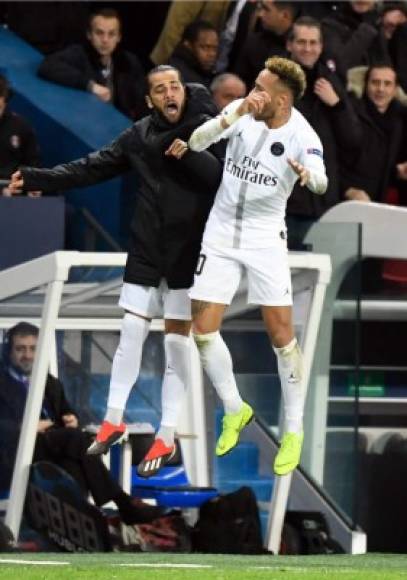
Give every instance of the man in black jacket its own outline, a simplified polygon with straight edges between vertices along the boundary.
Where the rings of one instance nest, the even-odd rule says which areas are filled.
[[[192,283],[204,226],[221,178],[222,166],[218,159],[210,152],[195,153],[191,151],[180,161],[166,155],[167,150],[176,137],[187,140],[195,128],[217,112],[208,91],[200,85],[184,86],[176,69],[166,64],[151,70],[147,77],[148,89],[147,102],[153,113],[125,131],[107,147],[82,159],[47,170],[24,168],[14,174],[10,186],[12,190],[32,187],[35,183],[42,191],[90,185],[121,174],[132,167],[138,170],[142,183],[136,201],[135,215],[132,224],[132,241],[125,272],[120,304],[126,311],[123,321],[120,342],[113,361],[107,415],[90,453],[103,453],[124,434],[125,426],[122,422],[123,412],[130,392],[139,372],[143,344],[147,336],[152,318],[163,313],[160,305],[164,305],[166,368],[162,393],[162,422],[154,445],[138,468],[142,476],[150,476],[175,454],[174,435],[183,399],[185,386],[190,385],[190,302],[187,292]]]
[[[38,428],[34,453],[34,461],[47,461],[59,465],[75,479],[85,494],[90,492],[96,504],[100,506],[113,500],[116,504],[123,520],[126,524],[148,522],[162,514],[162,510],[133,499],[121,489],[99,457],[86,455],[86,451],[91,439],[89,435],[78,428],[78,419],[66,399],[62,382],[48,374]],[[2,370],[0,374],[0,432],[2,443],[0,455],[1,488],[8,487],[12,469],[32,371],[38,338],[38,327],[21,321],[7,332],[3,344]]]
[[[259,4],[259,12],[261,23],[261,30],[252,33],[248,37],[237,59],[233,70],[246,84],[249,91],[251,89],[258,74],[264,67],[264,63],[269,57],[276,56],[286,56],[286,41],[288,33],[298,15],[299,9],[299,3],[285,0],[262,0]]]
[[[324,196],[316,196],[297,184],[287,203],[287,223],[289,248],[297,249],[310,225],[328,209],[340,201],[339,167],[342,152],[350,153],[359,150],[362,138],[360,123],[353,109],[339,78],[326,64],[322,55],[323,48],[320,22],[308,16],[303,16],[296,21],[289,35],[287,49],[292,59],[301,65],[307,77],[307,87],[304,95],[296,105],[320,137],[324,151],[324,157],[328,178],[328,188]]]
[[[56,83],[93,93],[102,101],[112,103],[126,115],[135,120],[141,117],[145,111],[144,107],[143,88],[144,71],[136,55],[118,48],[121,38],[121,23],[118,13],[112,8],[103,8],[94,12],[90,17],[86,45],[75,44],[46,57],[40,66],[38,72],[39,76]]]
[[[29,123],[22,117],[9,109],[8,102],[10,98],[10,88],[7,79],[2,75],[0,75],[0,180],[9,179],[14,171],[21,165],[24,164],[36,166],[39,165],[39,147],[33,130]],[[0,188],[0,195],[8,196],[9,194],[7,187]]]
[[[200,83],[209,88],[209,86],[214,76],[214,69],[218,52],[219,42],[219,38],[216,28],[208,22],[199,20],[190,24],[184,31],[181,42],[176,48],[169,60],[170,64],[179,70],[184,82],[189,82]]]
[[[384,202],[387,190],[390,184],[399,185],[407,181],[407,154],[405,147],[407,132],[407,108],[395,99],[398,85],[397,74],[393,67],[385,63],[374,65],[367,70],[364,95],[361,99],[354,99],[354,107],[362,128],[362,146],[358,154],[348,152],[344,160],[341,173],[342,185],[345,198],[350,200]]]
[[[335,60],[339,74],[345,80],[347,72],[350,68],[370,64],[384,59],[387,53],[385,36],[378,26],[379,15],[377,7],[378,3],[373,0],[360,1],[352,0],[339,3],[336,12],[322,20],[322,27],[325,49],[329,55]]]

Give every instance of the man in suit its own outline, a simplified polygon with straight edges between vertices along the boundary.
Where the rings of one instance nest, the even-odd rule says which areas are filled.
[[[39,424],[33,460],[55,463],[69,473],[78,483],[86,495],[90,492],[96,504],[101,506],[110,501],[116,502],[122,521],[128,524],[149,522],[163,513],[161,508],[145,504],[132,498],[121,489],[98,456],[90,456],[85,453],[91,441],[91,436],[79,428],[78,419],[66,398],[62,382],[48,374]],[[1,485],[6,488],[10,478],[32,371],[38,338],[38,328],[25,322],[21,322],[7,332],[3,346],[3,367],[0,373],[0,433],[3,444],[0,456]]]

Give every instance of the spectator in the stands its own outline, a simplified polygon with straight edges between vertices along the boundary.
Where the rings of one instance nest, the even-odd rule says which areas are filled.
[[[322,20],[322,29],[325,52],[336,61],[337,70],[345,80],[347,72],[350,68],[365,65],[369,66],[375,62],[385,60],[387,54],[386,39],[378,24],[379,20],[378,3],[374,0],[357,0],[348,2],[339,2],[338,10]]]
[[[302,16],[294,24],[287,41],[287,50],[293,60],[301,65],[306,75],[307,83],[305,94],[296,106],[319,135],[323,146],[323,154],[328,178],[328,188],[324,196],[314,196],[306,189],[297,184],[288,200],[287,209],[288,243],[293,250],[299,245],[309,226],[328,209],[340,201],[339,168],[341,151],[359,151],[362,137],[360,123],[347,96],[345,88],[339,78],[326,64],[322,56],[323,50],[321,27],[319,21],[307,16]],[[320,151],[315,150],[315,155],[322,155]]]
[[[121,23],[117,11],[111,8],[100,8],[90,15],[88,26],[86,43],[72,45],[63,50],[46,57],[39,68],[38,74],[45,79],[67,86],[93,93],[102,101],[113,104],[126,115],[134,119],[138,118],[145,112],[143,90],[144,72],[137,56],[120,48],[121,34]]]
[[[145,504],[132,498],[122,490],[105,466],[100,457],[85,455],[92,436],[79,428],[77,417],[67,401],[62,382],[48,374],[38,427],[33,461],[47,461],[57,464],[70,474],[78,483],[86,495],[90,491],[96,504],[100,506],[110,501],[114,501],[118,507],[122,520],[129,524],[147,522],[162,514],[161,508]],[[3,344],[2,368],[0,372],[0,433],[2,444],[0,455],[1,487],[7,486],[9,481],[29,386],[39,334],[38,328],[25,322],[20,322],[7,332]]]
[[[167,14],[166,20],[159,38],[150,55],[151,60],[155,65],[166,64],[177,46],[181,41],[185,28],[195,21],[202,20],[211,23],[219,33],[223,29],[230,4],[229,0],[206,1],[196,0],[173,0]]]
[[[11,95],[11,90],[7,80],[3,75],[0,75],[0,179],[5,180],[9,180],[11,176],[20,165],[31,165],[38,166],[40,161],[39,148],[34,132],[31,126],[24,118],[10,110],[8,103]],[[4,196],[9,196],[8,187],[4,186],[0,188],[0,194]],[[32,192],[28,195],[35,195],[38,193]]]
[[[230,3],[225,25],[220,33],[220,43],[217,61],[215,69],[217,73],[221,73],[230,70],[234,67],[237,57],[248,35],[256,29],[259,19],[259,12],[257,9],[258,4],[257,0],[239,0]]]
[[[260,71],[264,68],[264,63],[269,57],[276,56],[287,56],[286,49],[286,42],[288,33],[299,13],[299,3],[290,1],[278,0],[262,0],[259,4],[259,13],[262,29],[249,35],[239,55],[234,68],[234,72],[240,76],[244,81],[249,89],[252,87],[256,77]]]
[[[381,11],[381,26],[388,43],[388,50],[394,67],[397,72],[401,88],[407,93],[407,2],[384,2]]]
[[[44,54],[48,54],[60,50],[73,43],[82,42],[85,37],[86,24],[89,13],[90,2],[60,1],[49,1],[35,2],[29,1],[17,2],[13,1],[1,2],[4,12],[4,18],[8,28]]]
[[[350,151],[345,157],[345,162],[342,167],[342,187],[345,199],[351,200],[384,202],[389,185],[407,181],[407,150],[401,146],[406,142],[406,130],[407,108],[396,99],[398,82],[396,72],[392,67],[385,63],[383,65],[377,64],[369,68],[366,75],[364,96],[360,99],[354,98],[353,104],[362,126],[363,135],[362,146],[359,154]]]
[[[199,83],[209,88],[211,82],[214,76],[214,68],[218,52],[219,44],[219,37],[217,32],[213,25],[208,22],[199,20],[192,23],[185,28],[181,42],[175,49],[173,54],[169,60],[169,64],[178,69],[184,82],[193,83]]]
[[[231,102],[237,99],[245,97],[247,93],[247,89],[245,83],[236,75],[232,73],[222,73],[214,78],[210,86],[210,90],[214,101],[220,111]]]

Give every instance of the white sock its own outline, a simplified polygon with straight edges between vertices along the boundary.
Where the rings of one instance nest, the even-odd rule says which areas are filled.
[[[123,409],[118,408],[108,407],[105,416],[105,420],[114,425],[120,425],[122,421],[123,417]]]
[[[280,348],[272,347],[277,356],[278,368],[284,402],[285,418],[285,430],[289,432],[300,433],[303,428],[304,392],[302,381],[302,358],[301,351],[295,337],[289,344]]]
[[[110,416],[115,419],[114,424],[121,422],[122,418],[118,421],[120,410],[122,416],[132,388],[138,377],[142,355],[143,345],[149,331],[150,326],[150,322],[133,314],[126,313],[123,319],[119,344],[114,357],[112,367],[106,417],[108,421]]]
[[[234,414],[240,412],[243,402],[239,393],[233,372],[233,365],[231,356],[227,346],[218,332],[203,334],[193,334],[199,351],[202,365],[223,404],[224,408],[226,414]]]
[[[156,438],[161,438],[167,446],[173,445],[175,433],[184,399],[186,388],[189,387],[191,380],[191,344],[190,337],[172,333],[165,335],[164,343],[166,360],[166,366],[162,388],[162,416],[160,428],[156,434]]]

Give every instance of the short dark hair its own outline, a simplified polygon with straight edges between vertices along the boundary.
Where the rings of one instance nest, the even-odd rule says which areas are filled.
[[[308,16],[302,16],[294,21],[292,26],[289,31],[288,36],[288,40],[291,41],[294,39],[294,28],[297,26],[303,26],[311,28],[315,28],[319,30],[321,39],[322,41],[322,29],[320,21],[312,17]]]
[[[201,20],[196,20],[189,24],[184,30],[182,37],[182,41],[196,42],[201,31],[213,31],[219,33],[214,25],[207,21]]]
[[[88,30],[92,29],[91,28],[92,23],[95,17],[100,16],[104,17],[105,18],[116,18],[118,21],[121,29],[121,19],[119,13],[116,9],[107,7],[100,7],[102,8],[97,8],[90,13],[88,20]]]
[[[12,347],[15,336],[20,336],[24,337],[27,336],[34,336],[38,337],[39,333],[38,327],[32,324],[25,322],[19,322],[18,324],[12,327],[7,331],[4,342],[8,344],[10,351]]]
[[[365,87],[366,87],[369,80],[371,74],[373,70],[378,69],[390,69],[394,72],[396,85],[399,85],[399,80],[397,72],[393,65],[390,61],[379,61],[381,62],[372,63],[368,68],[366,72],[365,79]]]
[[[0,97],[4,97],[7,102],[9,100],[11,91],[8,81],[5,76],[0,74]]]
[[[299,7],[299,2],[283,0],[274,0],[273,4],[279,11],[286,10],[291,14],[292,20],[296,19],[300,13],[301,9]]]
[[[147,74],[145,80],[145,91],[148,95],[150,88],[151,84],[150,83],[150,78],[155,74],[157,74],[169,71],[173,71],[177,73],[180,81],[183,85],[184,84],[181,73],[177,68],[171,65],[165,65],[167,64],[163,65],[159,65],[151,69]]]

